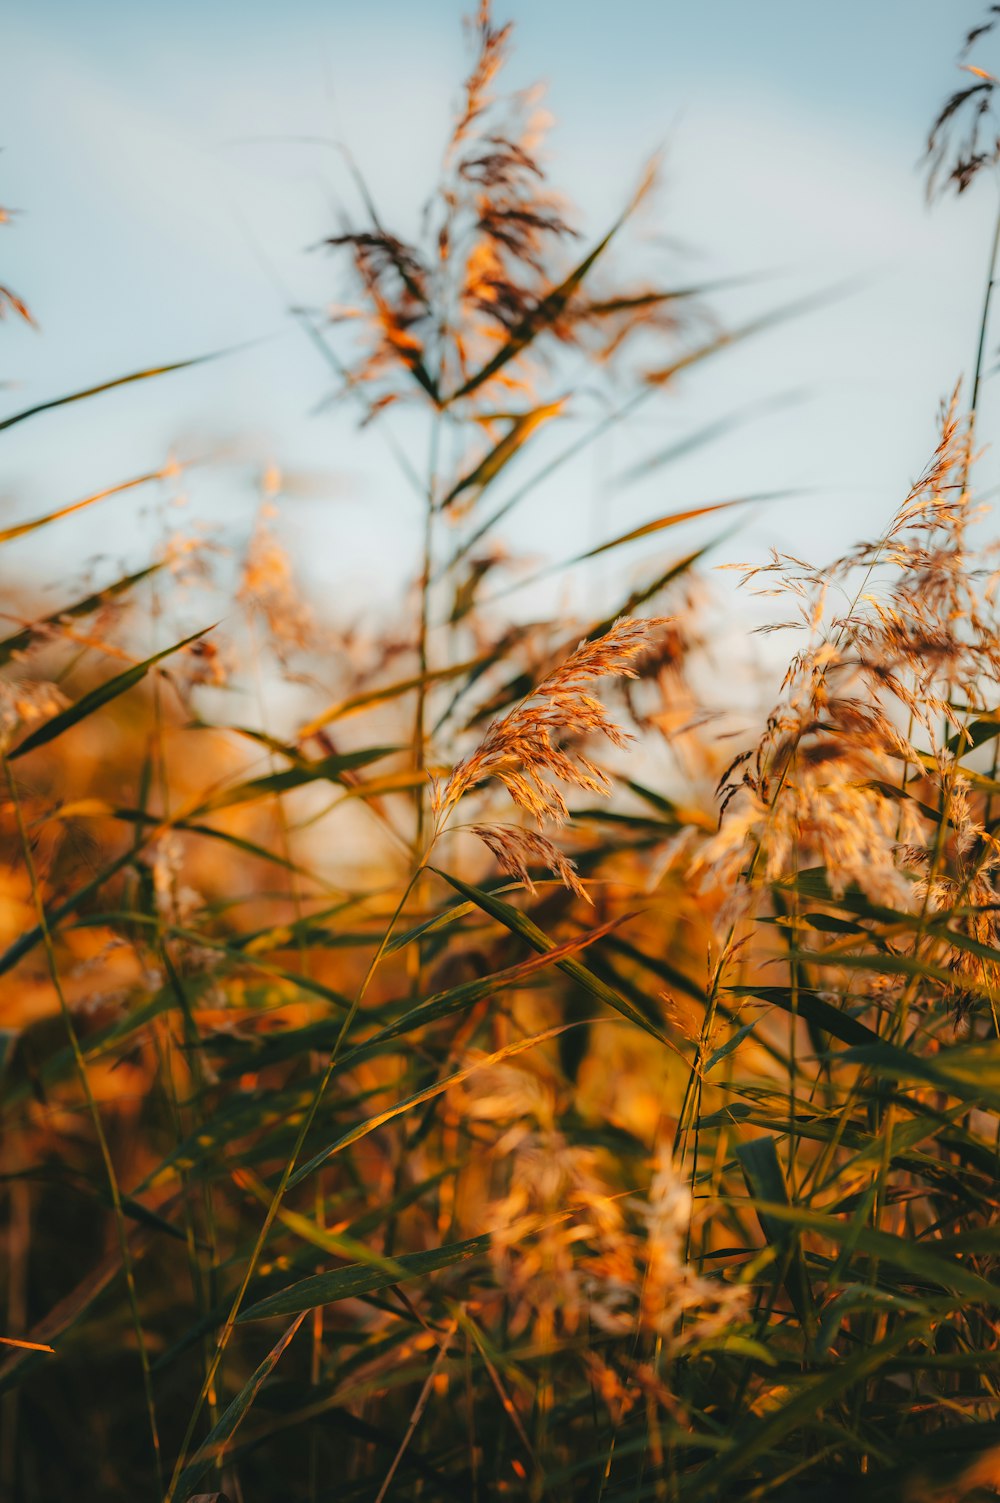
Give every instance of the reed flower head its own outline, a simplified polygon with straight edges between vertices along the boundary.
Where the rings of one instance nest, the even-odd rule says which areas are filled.
[[[970,75],[971,81],[950,95],[934,120],[929,136],[926,151],[928,163],[928,196],[932,197],[953,185],[958,194],[963,193],[982,169],[1000,160],[1000,126],[997,121],[995,91],[998,81],[991,73],[966,61],[980,40],[994,31],[1000,21],[1000,13],[994,4],[987,9],[988,18],[969,30],[959,56],[964,71]]]
[[[168,924],[184,926],[204,907],[202,896],[184,881],[184,848],[176,834],[171,833],[161,837],[151,849],[149,861],[157,910],[162,920]]]
[[[941,803],[966,850],[977,842],[965,785],[955,777],[954,752],[967,738],[958,703],[977,705],[1000,684],[1000,632],[981,572],[972,567],[967,532],[975,513],[968,492],[970,430],[958,414],[957,391],[942,409],[940,440],[931,460],[882,538],[862,545],[824,571],[784,557],[749,572],[747,579],[778,575],[778,590],[791,595],[798,608],[798,627],[810,633],[810,645],[792,659],[776,706],[755,749],[737,759],[724,781],[723,818],[718,835],[701,850],[695,864],[711,883],[720,879],[748,902],[748,886],[740,881],[750,870],[765,882],[787,877],[809,864],[822,866],[831,891],[838,896],[854,885],[880,906],[907,909],[923,900],[913,875],[930,843],[935,822],[927,811]],[[831,616],[828,602],[846,594],[847,612]]]
[[[296,585],[292,562],[274,530],[272,520],[276,514],[273,504],[269,502],[261,507],[244,561],[239,597],[263,615],[273,644],[280,655],[290,647],[303,647],[308,643],[313,625],[312,616]]]
[[[17,681],[0,677],[0,748],[7,749],[17,735],[40,719],[50,717],[66,706],[66,697],[56,685],[43,681],[24,679]]]
[[[494,24],[490,0],[482,0],[468,28],[474,55],[444,152],[441,179],[424,209],[420,236],[408,239],[383,225],[356,170],[369,218],[362,228],[344,216],[338,231],[323,243],[349,260],[352,286],[328,311],[347,348],[342,364],[345,388],[361,399],[367,422],[398,401],[415,399],[441,410],[461,401],[463,413],[485,419],[529,416],[505,411],[510,394],[549,401],[537,388],[557,368],[560,347],[582,347],[596,364],[611,359],[637,331],[675,333],[679,322],[677,297],[657,286],[608,284],[593,290],[591,268],[604,253],[615,231],[576,269],[563,254],[567,242],[576,238],[572,208],[548,185],[540,153],[550,118],[541,107],[538,87],[501,94],[495,84],[508,55],[511,26]],[[656,176],[650,168],[629,208],[646,196]]]
[[[684,1254],[693,1209],[689,1188],[674,1169],[665,1151],[659,1152],[646,1196],[630,1197],[614,1193],[606,1180],[601,1157],[594,1149],[573,1142],[560,1131],[556,1097],[529,1072],[508,1066],[493,1080],[489,1071],[475,1077],[465,1109],[471,1116],[496,1122],[499,1132],[491,1154],[505,1181],[505,1191],[487,1207],[486,1224],[491,1236],[494,1275],[513,1308],[513,1331],[529,1328],[541,1343],[577,1330],[584,1319],[609,1336],[632,1336],[643,1330],[665,1341],[670,1349],[710,1339],[741,1321],[747,1309],[747,1289],[698,1274]]]
[[[636,677],[636,665],[664,625],[663,621],[621,618],[602,636],[583,643],[505,716],[492,722],[476,751],[455,767],[444,785],[435,785],[432,804],[440,828],[465,795],[492,779],[503,785],[517,807],[540,826],[564,824],[570,812],[561,784],[607,797],[613,787],[608,775],[577,749],[577,743],[596,734],[621,747],[634,738],[617,724],[590,687],[605,676]],[[475,824],[471,830],[486,843],[506,871],[524,882],[529,858],[542,859],[574,892],[583,892],[571,866],[544,836],[506,825]]]

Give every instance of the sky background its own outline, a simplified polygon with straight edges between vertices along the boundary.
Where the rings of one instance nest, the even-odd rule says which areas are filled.
[[[5,435],[0,500],[6,520],[20,520],[160,465],[172,449],[186,456],[226,445],[229,460],[191,473],[189,507],[236,547],[252,525],[259,469],[269,461],[305,479],[280,524],[309,582],[352,611],[399,594],[420,520],[374,432],[358,435],[348,411],[324,406],[330,374],[286,312],[290,302],[330,302],[342,289],[330,258],[309,248],[335,230],[338,206],[356,204],[332,140],[350,144],[388,221],[409,234],[432,181],[466,59],[460,22],[465,6],[449,1],[186,0],[138,5],[120,0],[6,0],[0,139],[0,202],[22,211],[0,234],[0,277],[30,302],[42,332],[3,325],[1,412],[147,366],[241,345],[231,357],[27,422]],[[553,182],[578,203],[583,230],[597,237],[627,197],[651,149],[666,146],[666,170],[656,226],[668,240],[663,275],[678,282],[750,276],[715,305],[733,325],[786,301],[850,282],[851,293],[704,366],[538,493],[506,532],[512,547],[557,560],[668,511],[750,492],[792,489],[796,495],[748,514],[716,560],[761,559],[771,545],[820,561],[882,528],[934,447],[936,406],[972,364],[995,204],[992,183],[927,207],[921,162],[928,127],[946,94],[960,83],[955,54],[982,7],[959,0],[842,0],[835,6],[776,0],[684,4],[643,0],[521,0],[496,10],[517,22],[511,84],[545,80],[555,124],[546,155]],[[62,524],[58,541],[18,543],[18,569],[45,568],[61,598],[96,559],[98,574],[141,563],[151,543],[151,495],[110,501]],[[729,411],[789,393],[795,397],[647,482],[620,490],[608,484],[615,472]],[[637,545],[601,575],[569,575],[570,603],[663,556],[664,540]],[[712,531],[693,527],[668,543],[683,552]],[[995,406],[987,387],[980,435],[989,443]]]

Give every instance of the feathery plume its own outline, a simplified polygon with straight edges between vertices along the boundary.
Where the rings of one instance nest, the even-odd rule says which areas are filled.
[[[494,779],[502,784],[517,807],[541,825],[562,825],[570,815],[561,784],[607,797],[613,789],[609,776],[572,744],[596,734],[621,747],[634,738],[616,723],[589,686],[608,676],[635,678],[638,662],[666,623],[659,619],[620,619],[599,638],[585,642],[504,717],[491,723],[477,750],[455,767],[444,785],[435,784],[432,807],[440,830],[458,802],[480,785]],[[531,886],[526,864],[531,857],[542,861],[576,894],[586,896],[572,864],[545,836],[507,825],[476,823],[470,829],[493,853],[505,871]]]

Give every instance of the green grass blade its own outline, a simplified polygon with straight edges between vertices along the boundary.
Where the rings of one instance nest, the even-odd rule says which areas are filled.
[[[305,1318],[304,1313],[294,1320],[220,1417],[168,1493],[168,1498],[180,1495],[185,1498],[212,1464],[219,1459],[247,1415],[264,1383],[271,1374]]]
[[[571,1023],[550,1029],[530,1037],[520,1039],[446,1076],[358,1124],[333,1143],[316,1154],[292,1174],[288,1182],[289,1189],[294,1187],[335,1155],[394,1119],[434,1099],[478,1071],[492,1066],[556,1037],[579,1024]]]
[[[281,794],[317,781],[341,782],[344,773],[366,766],[399,750],[398,746],[368,748],[350,753],[336,754],[311,762],[301,759],[297,765],[287,770],[244,781],[219,791],[194,807],[183,812],[185,821],[224,809],[255,802]]]
[[[830,1002],[821,994],[802,987],[793,992],[788,988],[764,985],[734,985],[726,988],[728,994],[740,997],[754,997],[791,1014],[799,1016],[823,1031],[849,1045],[862,1046],[878,1042],[878,1036],[873,1030]]]
[[[225,351],[208,354],[173,363],[141,370],[79,391],[63,397],[42,402],[0,421],[0,431],[9,428],[38,414],[101,394],[119,387],[191,367],[219,358]]]
[[[518,356],[542,333],[553,325],[562,315],[593,267],[616,237],[644,195],[649,182],[648,178],[606,234],[560,284],[552,288],[521,321],[493,357],[445,400],[448,405],[470,395],[497,374],[512,360]]]
[[[109,680],[83,696],[65,710],[55,715],[27,737],[10,753],[8,759],[12,761],[50,742],[143,680],[153,666],[215,629],[211,625],[160,651]]]
[[[874,1349],[866,1348],[839,1364],[823,1376],[803,1382],[774,1413],[741,1425],[732,1433],[728,1450],[688,1477],[679,1491],[683,1503],[699,1503],[703,1500],[739,1496],[722,1488],[746,1471],[757,1458],[771,1450],[803,1424],[823,1414],[828,1405],[836,1403],[844,1392],[880,1370],[910,1339],[917,1338],[926,1330],[922,1317],[899,1327]]]
[[[78,512],[106,499],[163,478],[164,471],[154,471],[101,490],[36,518],[0,530],[0,543],[5,543],[29,534],[67,516]]]
[[[490,1242],[489,1235],[481,1235],[436,1249],[406,1254],[377,1266],[366,1263],[353,1264],[305,1279],[256,1303],[241,1313],[238,1324],[282,1315],[307,1312],[319,1306],[373,1292],[448,1267],[467,1262],[488,1250]]]
[[[406,678],[378,688],[364,691],[337,702],[306,723],[297,734],[301,743],[330,723],[358,712],[389,701],[409,692],[464,675],[474,669],[488,666],[496,660],[497,652],[491,651],[459,663]]]
[[[543,405],[512,417],[509,430],[472,470],[457,481],[440,503],[441,510],[447,510],[465,492],[474,490],[477,499],[517,455],[538,429],[561,412],[565,404],[565,398],[555,402]]]
[[[536,951],[542,952],[557,949],[556,943],[519,910],[491,893],[467,883],[453,875],[436,868],[431,868],[462,895],[509,930],[523,939]],[[667,1043],[665,1035],[658,1029],[635,1007],[576,959],[569,957],[555,961],[558,968],[597,998],[662,1043]]]
[[[784,1286],[800,1320],[808,1327],[814,1319],[815,1303],[798,1236],[779,1221],[769,1218],[760,1203],[769,1202],[789,1204],[788,1190],[773,1137],[760,1137],[737,1145],[735,1152],[743,1171],[749,1193],[753,1198],[759,1223],[766,1240],[779,1250],[779,1263],[784,1269]]]
[[[122,578],[101,590],[30,625],[0,642],[0,665],[6,664],[16,655],[26,652],[36,640],[48,638],[52,628],[58,628],[63,621],[84,617],[96,611],[110,599],[124,593],[142,581],[158,572],[164,565],[157,563]]]
[[[903,1282],[910,1281],[918,1285],[928,1284],[963,1296],[969,1300],[992,1307],[1000,1295],[1000,1285],[993,1283],[948,1255],[950,1244],[942,1244],[947,1251],[935,1251],[939,1243],[899,1236],[864,1226],[859,1228],[832,1215],[779,1201],[766,1202],[756,1197],[749,1201],[730,1200],[729,1204],[752,1208],[757,1216],[803,1231],[813,1232],[839,1245],[849,1244],[857,1254],[890,1264],[903,1275]]]

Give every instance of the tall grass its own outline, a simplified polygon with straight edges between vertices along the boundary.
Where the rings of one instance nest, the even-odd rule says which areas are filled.
[[[246,1500],[550,1500],[971,1499],[1000,1489],[997,1177],[1000,1156],[999,648],[994,547],[977,543],[974,428],[989,343],[994,244],[972,380],[945,401],[922,476],[877,537],[823,568],[778,555],[743,580],[776,596],[775,627],[794,632],[785,681],[734,759],[731,726],[701,712],[710,653],[698,548],[672,530],[746,499],[732,496],[650,519],[555,568],[647,539],[647,574],[593,619],[523,621],[501,603],[518,576],[497,531],[513,510],[545,505],[547,479],[643,403],[668,400],[674,377],[789,312],[721,333],[698,289],[623,278],[618,247],[654,181],[650,170],[607,232],[587,241],[541,171],[534,98],[499,91],[510,35],[483,3],[470,29],[472,60],[418,244],[391,232],[357,174],[366,220],[340,224],[327,245],[340,280],[332,312],[297,315],[373,436],[388,444],[421,527],[412,598],[379,630],[330,626],[300,593],[280,534],[285,478],[269,469],[236,583],[194,536],[172,536],[143,569],[41,615],[25,605],[0,646],[4,869],[2,1078],[5,1290],[0,1492],[13,1499]],[[931,136],[932,180],[963,189],[996,166],[998,145],[984,140],[995,84],[982,70],[946,106]],[[2,545],[133,487],[175,488],[184,477],[169,465],[0,532]],[[4,419],[56,426],[59,406],[119,384],[107,382]]]

